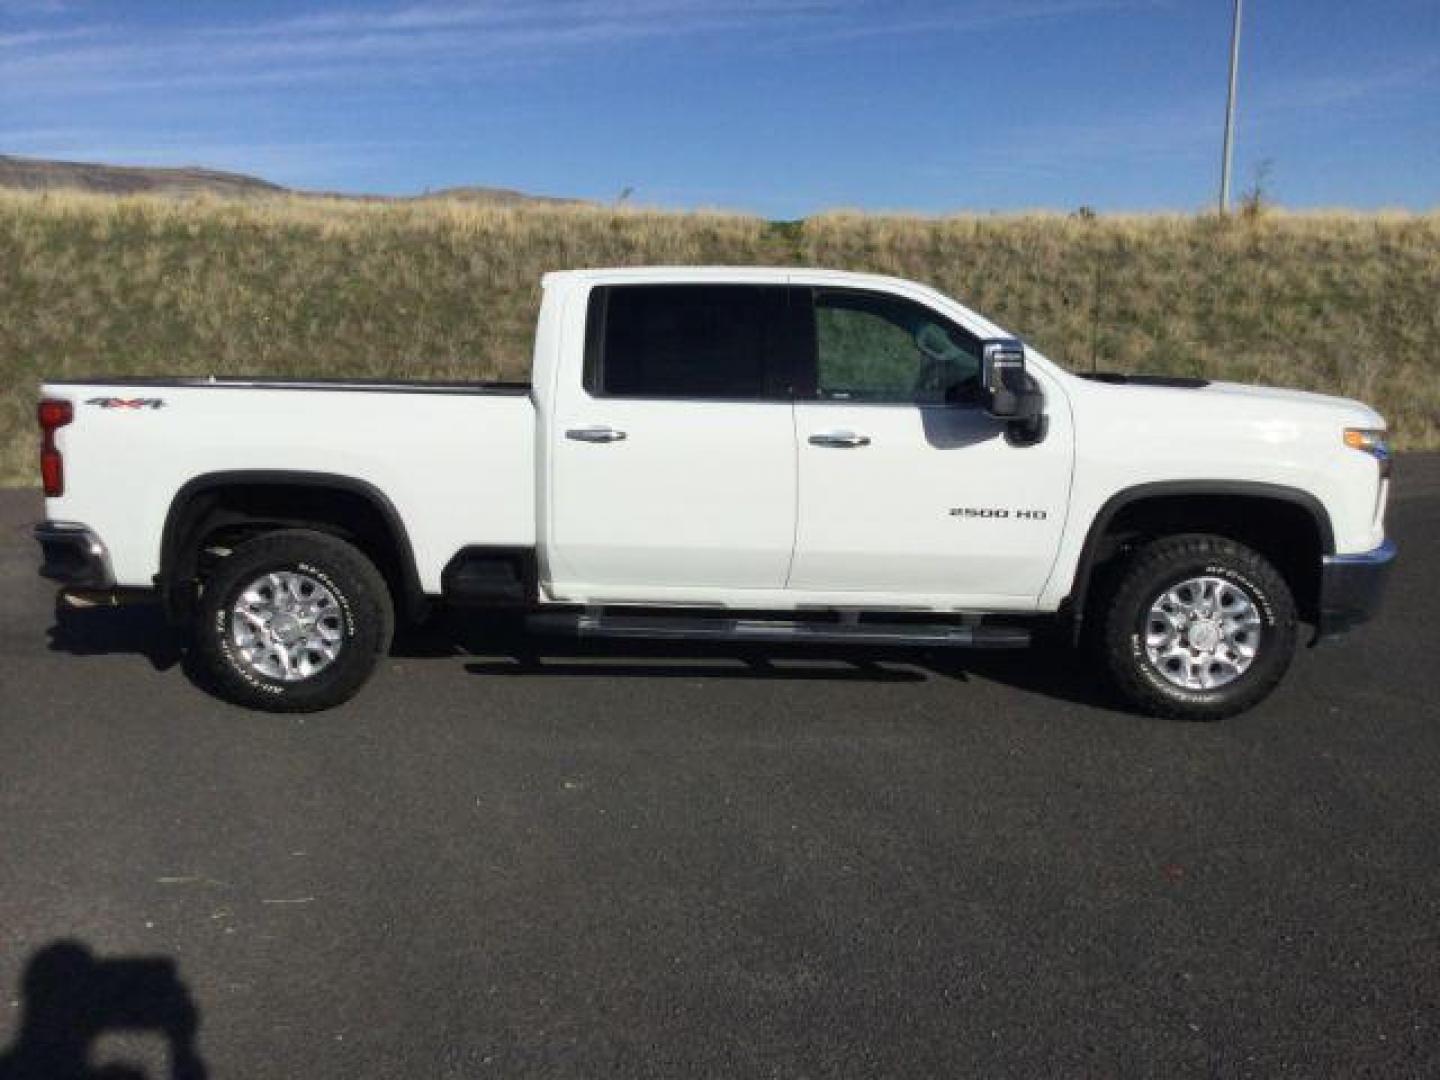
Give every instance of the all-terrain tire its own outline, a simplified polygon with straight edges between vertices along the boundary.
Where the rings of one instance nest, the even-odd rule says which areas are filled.
[[[295,529],[273,532],[248,541],[220,560],[203,584],[190,660],[198,678],[221,697],[248,707],[275,712],[310,712],[331,708],[351,698],[369,678],[380,658],[388,652],[394,625],[392,600],[386,583],[374,564],[353,545],[322,532]],[[336,650],[332,660],[307,677],[283,678],[262,671],[247,656],[232,627],[235,606],[249,587],[271,574],[316,585],[330,598],[328,628]]]
[[[1268,560],[1253,550],[1231,539],[1205,534],[1183,534],[1155,540],[1136,550],[1111,578],[1090,622],[1094,649],[1114,687],[1129,704],[1146,713],[1178,720],[1211,721],[1232,716],[1252,707],[1271,693],[1292,661],[1297,635],[1295,602],[1286,581]],[[1223,684],[1209,689],[1177,685],[1184,671],[1168,673],[1148,655],[1147,638],[1153,603],[1182,583],[1199,579],[1224,582],[1223,599],[1232,605],[1249,601],[1258,617],[1258,643],[1247,668]]]

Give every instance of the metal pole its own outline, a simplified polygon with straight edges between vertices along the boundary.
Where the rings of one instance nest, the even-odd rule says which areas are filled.
[[[1235,0],[1234,7],[1227,102],[1219,208],[1221,215],[1228,213],[1230,199],[1234,122],[1243,0]]]

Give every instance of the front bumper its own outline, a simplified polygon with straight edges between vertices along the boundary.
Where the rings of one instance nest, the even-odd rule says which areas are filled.
[[[1380,547],[1365,553],[1324,556],[1322,563],[1319,615],[1316,630],[1316,640],[1343,633],[1373,617],[1380,605],[1386,583],[1397,552],[1396,545],[1388,538]]]
[[[114,579],[107,550],[99,538],[86,526],[78,523],[45,521],[35,527],[33,535],[42,548],[43,562],[39,571],[40,575],[68,586],[80,588],[106,589],[114,586]]]

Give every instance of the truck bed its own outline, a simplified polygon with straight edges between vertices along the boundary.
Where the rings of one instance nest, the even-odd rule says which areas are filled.
[[[172,502],[185,485],[228,474],[241,474],[248,482],[337,475],[381,495],[404,524],[425,592],[439,593],[445,563],[465,545],[533,546],[535,542],[535,411],[525,384],[264,378],[144,377],[52,380],[43,384],[44,397],[71,401],[75,419],[55,433],[67,473],[64,496],[48,500],[48,519],[81,522],[98,531],[112,550],[114,580],[121,587],[148,588],[159,568],[160,541]]]

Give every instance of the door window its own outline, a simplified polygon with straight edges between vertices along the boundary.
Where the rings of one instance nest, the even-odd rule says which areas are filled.
[[[979,402],[981,351],[977,339],[927,307],[906,299],[880,293],[851,290],[817,290],[814,297],[818,398],[825,400],[909,404],[974,404]]]
[[[780,286],[702,285],[634,285],[598,287],[591,292],[587,326],[585,388],[595,395],[608,397],[743,400],[768,400],[788,397],[789,383],[780,354],[787,290]]]

